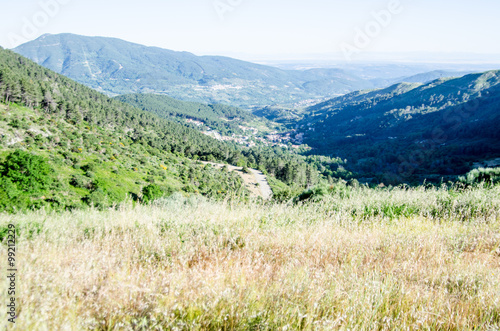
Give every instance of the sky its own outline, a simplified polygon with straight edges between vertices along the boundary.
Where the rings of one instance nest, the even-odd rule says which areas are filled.
[[[72,33],[90,36],[114,37],[141,44],[194,53],[198,55],[224,55],[248,59],[302,59],[340,54],[345,57],[358,57],[364,54],[391,53],[487,54],[489,59],[500,53],[500,18],[500,1],[496,0],[251,0],[23,0],[0,0],[1,15],[0,26],[0,46],[7,48],[12,48],[46,33]]]

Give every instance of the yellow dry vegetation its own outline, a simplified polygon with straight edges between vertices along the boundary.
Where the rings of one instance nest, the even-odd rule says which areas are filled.
[[[0,224],[15,223],[20,232],[17,256],[18,263],[19,315],[16,325],[17,330],[75,330],[86,329],[109,330],[293,330],[337,330],[458,330],[473,329],[496,330],[500,324],[500,196],[498,188],[472,190],[454,198],[445,217],[432,215],[426,208],[447,193],[421,190],[394,190],[390,192],[363,192],[342,199],[327,196],[322,202],[295,205],[268,203],[213,202],[198,198],[187,198],[177,195],[148,206],[125,205],[115,210],[100,211],[90,210],[59,213],[35,212],[16,215],[0,214]],[[375,213],[371,215],[357,213],[389,198],[422,206],[422,211],[410,216],[390,217]],[[467,201],[483,209],[464,215]],[[0,309],[0,320],[6,321],[5,309]],[[0,250],[0,256],[7,256],[4,244]]]

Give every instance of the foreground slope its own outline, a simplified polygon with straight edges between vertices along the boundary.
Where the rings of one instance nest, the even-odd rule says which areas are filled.
[[[212,202],[175,195],[150,206],[125,207],[101,212],[90,210],[59,213],[32,212],[13,216],[0,213],[0,234],[11,221],[18,229],[18,273],[22,275],[21,290],[16,298],[19,310],[15,330],[116,330],[394,330],[497,330],[500,320],[500,186],[489,189],[479,188],[464,190],[444,189],[351,189],[318,203],[304,205]],[[0,254],[7,254],[7,245],[0,245]],[[6,309],[1,309],[0,318],[6,321]],[[3,276],[1,286],[7,287],[7,278]]]
[[[46,35],[18,47],[14,51],[46,67],[93,88],[112,95],[131,93],[163,93],[178,99],[211,103],[226,103],[243,106],[289,103],[306,99],[337,95],[355,90],[374,87],[372,83],[338,69],[285,70],[219,56],[199,56],[186,52],[178,52],[152,47],[148,47],[112,38],[79,36],[71,34]]]
[[[333,99],[308,108],[305,116],[300,123],[305,142],[315,148],[315,152],[345,157],[361,171],[368,175],[385,173],[399,180],[418,177],[425,178],[459,174],[467,172],[475,161],[499,157],[500,153],[500,77],[500,71],[490,71],[485,73],[473,74],[453,79],[440,79],[424,85],[403,83],[381,90],[357,92]]]

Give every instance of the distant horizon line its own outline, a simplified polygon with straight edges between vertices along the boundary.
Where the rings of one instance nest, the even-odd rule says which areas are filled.
[[[130,43],[148,47],[153,47],[178,52],[186,52],[191,53],[197,56],[218,56],[229,57],[245,61],[256,61],[274,63],[293,63],[313,61],[318,62],[343,63],[365,63],[369,62],[384,63],[391,63],[442,64],[446,63],[453,64],[486,64],[484,65],[500,64],[500,53],[483,53],[451,51],[442,52],[430,51],[367,51],[358,55],[356,59],[350,60],[346,60],[341,52],[323,52],[293,53],[289,52],[283,53],[253,53],[228,50],[213,51],[180,50],[123,39],[118,37],[97,35],[84,35],[68,32],[63,32],[59,33],[44,33],[33,39],[22,43],[12,48],[3,48],[12,50],[23,45],[37,40],[44,36],[71,35],[90,38],[96,38],[115,39]],[[428,58],[422,58],[423,55]]]

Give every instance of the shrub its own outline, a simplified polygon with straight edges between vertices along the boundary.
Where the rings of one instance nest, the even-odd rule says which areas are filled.
[[[95,162],[91,162],[81,167],[82,170],[86,172],[94,172],[96,171],[98,167],[96,163]]]
[[[275,189],[273,193],[273,199],[278,202],[287,202],[295,198],[296,196],[296,192],[292,189],[287,187],[285,188]]]
[[[242,170],[243,172],[247,174],[251,174],[251,172],[247,166],[244,166]]]
[[[13,205],[15,200],[21,193],[17,188],[17,186],[8,178],[0,178],[0,211],[10,210]]]
[[[73,175],[71,180],[70,183],[73,186],[78,188],[91,189],[92,187],[92,179],[81,175]]]
[[[50,175],[52,170],[45,158],[20,150],[16,150],[16,151],[8,155],[5,161],[0,164],[0,174],[4,180],[8,179],[20,190],[29,194],[34,193],[38,193],[48,188],[52,181],[52,177]]]
[[[465,177],[461,177],[459,178],[461,182],[472,185],[472,184],[481,183],[483,182],[489,184],[495,184],[500,183],[500,168],[477,168],[479,169],[474,169],[465,175]]]
[[[96,208],[103,209],[103,208],[108,206],[108,200],[106,192],[101,188],[97,188],[82,200],[89,205],[92,205],[96,207]]]
[[[296,201],[303,201],[307,200],[318,201],[320,200],[327,195],[328,195],[328,188],[323,186],[317,186],[310,189],[304,191],[297,197]]]
[[[20,119],[22,120],[15,118],[17,119],[14,119],[10,122],[7,124],[10,126],[17,129],[25,129],[25,130],[29,128],[29,124],[24,121],[24,119]]]
[[[147,204],[157,199],[162,197],[164,194],[164,192],[158,185],[154,184],[150,184],[142,189],[142,202]]]

